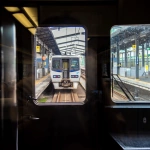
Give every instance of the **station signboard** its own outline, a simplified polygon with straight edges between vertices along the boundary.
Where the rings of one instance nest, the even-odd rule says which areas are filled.
[[[40,52],[40,46],[36,46],[36,52]]]

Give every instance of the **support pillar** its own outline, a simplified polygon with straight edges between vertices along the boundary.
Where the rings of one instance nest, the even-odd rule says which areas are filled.
[[[125,45],[125,67],[127,67],[127,50]]]
[[[136,57],[135,61],[136,59],[135,64],[135,68],[136,66],[135,71],[136,69],[135,74],[135,78],[138,79],[139,79],[139,40],[137,39],[135,39],[136,50],[136,54],[135,57]]]
[[[117,44],[116,50],[117,54],[117,73],[119,76],[120,70],[120,64],[119,66],[120,62],[120,53],[119,55],[120,46]]]
[[[145,65],[144,52],[144,44],[142,44],[142,64],[143,68]]]

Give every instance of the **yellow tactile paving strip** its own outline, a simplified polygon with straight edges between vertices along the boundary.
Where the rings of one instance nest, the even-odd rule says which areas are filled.
[[[37,80],[35,80],[35,85],[39,84],[40,83],[46,79],[50,76],[50,73],[45,76]]]

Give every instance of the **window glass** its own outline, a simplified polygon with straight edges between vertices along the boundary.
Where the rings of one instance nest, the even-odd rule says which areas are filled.
[[[111,29],[111,80],[111,97],[113,101],[118,102],[150,102],[150,48],[150,25],[146,24],[147,25],[135,25],[117,26],[113,26]]]
[[[52,68],[55,69],[60,69],[60,60],[56,60],[54,59],[52,64],[53,64]]]
[[[85,51],[86,49],[86,32],[84,28],[80,26],[55,26],[51,27],[38,27],[35,35],[34,48],[34,52],[35,56],[34,59],[35,65],[34,63],[35,81],[35,90],[34,88],[35,97],[39,105],[58,105],[64,103],[68,105],[80,104],[84,104],[86,97],[86,65],[85,67],[86,61]]]
[[[79,59],[72,59],[71,62],[71,69],[75,70],[79,70]]]

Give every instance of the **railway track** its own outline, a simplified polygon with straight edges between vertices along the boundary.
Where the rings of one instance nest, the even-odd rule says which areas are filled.
[[[114,90],[113,93],[113,95],[112,99],[116,100],[128,100],[128,98],[120,93],[121,92],[118,92]],[[147,97],[143,98],[145,97],[138,96],[140,97],[136,97],[135,100],[138,101],[143,101],[148,100],[149,102],[149,98]],[[130,94],[135,95],[135,93],[133,92]],[[121,98],[122,98],[123,99],[121,99]]]
[[[52,92],[50,87],[44,92],[42,94],[40,98],[39,97],[39,101],[44,98],[47,100],[44,102],[43,101],[40,103],[55,103],[64,102],[62,103],[69,102],[83,102],[86,98],[86,92],[84,83],[84,79],[81,80],[82,84],[80,82],[77,89],[54,89],[53,93],[50,93],[50,91]]]
[[[118,100],[128,100],[126,96],[115,90],[113,90],[113,99]]]
[[[55,103],[60,102],[79,102],[79,99],[77,93],[72,90],[68,89],[69,90],[64,89],[62,90],[57,90],[54,95],[52,101],[53,102]]]

